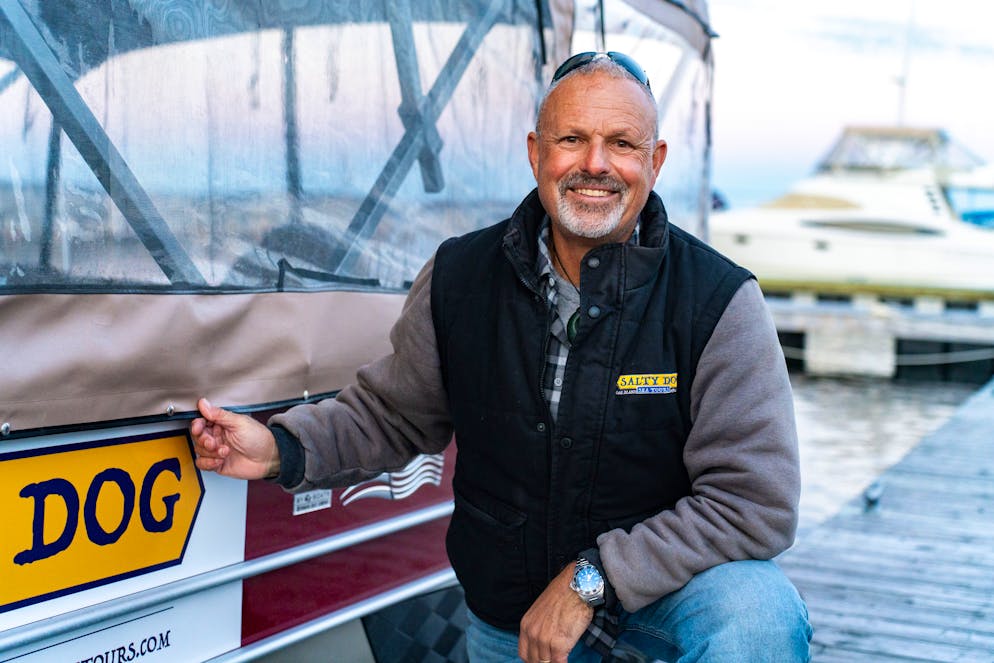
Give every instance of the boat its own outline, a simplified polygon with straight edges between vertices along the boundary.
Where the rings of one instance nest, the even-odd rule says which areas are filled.
[[[766,204],[748,208],[723,210],[710,215],[709,227],[712,246],[755,273],[765,291],[779,293],[806,291],[829,295],[867,294],[906,300],[928,295],[948,301],[975,302],[994,298],[994,169],[951,139],[943,129],[896,126],[848,126],[818,165],[813,175],[795,184],[786,194]]]
[[[660,98],[665,133],[681,135],[685,151],[669,164],[673,217],[688,227],[705,223],[711,59],[706,0],[515,2],[510,0],[235,2],[196,0],[43,2],[2,0],[0,4],[0,489],[0,660],[33,663],[64,661],[375,661],[464,660],[465,602],[444,550],[457,445],[354,486],[289,495],[274,483],[236,481],[196,469],[188,429],[198,396],[263,420],[288,407],[332,396],[354,380],[357,368],[391,351],[388,335],[412,281],[441,240],[506,219],[533,184],[524,141],[557,62],[592,47],[626,51],[645,65]]]

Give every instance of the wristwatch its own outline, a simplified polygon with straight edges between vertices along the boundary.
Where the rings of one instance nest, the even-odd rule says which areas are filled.
[[[592,607],[596,607],[604,604],[605,582],[598,569],[581,555],[577,560],[570,588],[575,591],[582,600]]]

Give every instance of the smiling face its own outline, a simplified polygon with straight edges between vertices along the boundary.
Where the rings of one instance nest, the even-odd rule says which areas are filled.
[[[540,113],[537,131],[528,135],[528,151],[542,204],[558,230],[569,238],[582,238],[600,243],[624,241],[629,237],[652,188],[666,155],[666,142],[655,138],[656,111],[640,83],[627,76],[618,77],[602,72],[578,73],[566,77],[550,93]]]

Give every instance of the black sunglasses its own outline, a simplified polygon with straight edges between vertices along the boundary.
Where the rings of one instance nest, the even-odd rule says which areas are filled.
[[[551,83],[555,83],[571,72],[587,65],[597,59],[607,58],[620,66],[638,81],[651,91],[648,76],[642,67],[632,58],[622,53],[613,51],[603,52],[588,51],[571,56],[558,67],[553,76]]]

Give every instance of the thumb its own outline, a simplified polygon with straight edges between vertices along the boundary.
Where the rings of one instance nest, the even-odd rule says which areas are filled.
[[[210,401],[205,398],[200,398],[197,403],[198,410],[207,421],[224,425],[230,422],[233,413],[219,407],[212,405]]]

